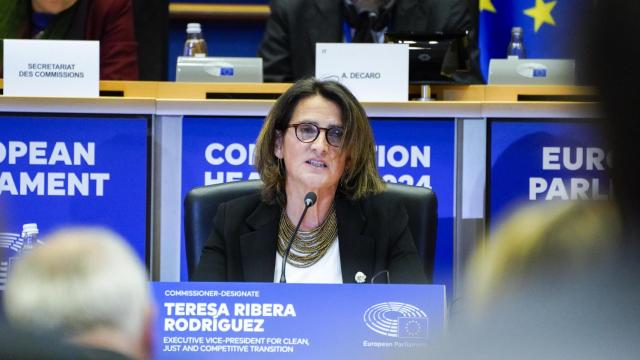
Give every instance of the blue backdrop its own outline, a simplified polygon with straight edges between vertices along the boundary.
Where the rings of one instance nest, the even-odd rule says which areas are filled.
[[[538,201],[557,201],[579,199],[584,196],[588,198],[599,198],[608,196],[610,182],[606,171],[609,167],[611,156],[595,132],[595,125],[581,121],[568,122],[564,119],[541,121],[530,120],[528,121],[505,119],[490,121],[490,154],[491,166],[489,174],[489,220],[492,227],[516,207],[523,204]]]
[[[20,233],[24,223],[36,223],[42,236],[64,225],[96,225],[105,226],[117,232],[129,241],[142,260],[146,260],[147,214],[147,140],[148,119],[144,117],[78,117],[52,116],[0,116],[0,214],[4,218],[0,222],[0,232]]]

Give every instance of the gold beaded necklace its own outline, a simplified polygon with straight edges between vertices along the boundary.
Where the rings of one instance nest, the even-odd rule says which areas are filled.
[[[305,268],[311,266],[319,261],[326,253],[337,237],[337,220],[334,206],[332,205],[329,213],[321,225],[309,231],[298,231],[292,245],[287,261],[287,263],[299,268]],[[291,222],[283,209],[279,224],[277,248],[278,253],[283,257],[291,236],[295,230],[295,226]]]

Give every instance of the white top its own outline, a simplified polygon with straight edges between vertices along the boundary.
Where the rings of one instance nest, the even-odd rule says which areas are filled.
[[[320,283],[339,284],[343,284],[339,248],[339,238],[336,239],[321,259],[310,267],[303,268],[299,268],[289,264],[286,265],[286,279],[287,283]],[[280,281],[282,261],[282,257],[276,250],[276,256],[274,276],[274,282],[277,283]]]

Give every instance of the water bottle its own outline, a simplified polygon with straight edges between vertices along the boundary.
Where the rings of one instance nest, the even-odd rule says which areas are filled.
[[[23,225],[22,236],[24,242],[22,250],[23,254],[32,250],[37,243],[38,239],[39,231],[36,223],[28,223]]]
[[[183,56],[190,57],[207,57],[207,45],[203,37],[200,23],[189,23],[186,30],[187,34],[187,38],[184,45]]]
[[[522,59],[526,58],[526,53],[524,47],[523,40],[522,27],[513,27],[511,31],[511,39],[508,46],[507,53],[507,59]]]

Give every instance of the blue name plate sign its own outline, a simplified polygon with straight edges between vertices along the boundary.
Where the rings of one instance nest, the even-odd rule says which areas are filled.
[[[160,359],[200,359],[222,354],[226,359],[289,358],[319,359],[379,356],[396,352],[418,351],[428,345],[431,339],[443,330],[445,315],[445,286],[438,285],[356,285],[245,283],[167,283],[159,282],[152,285],[159,313],[155,356]]]

